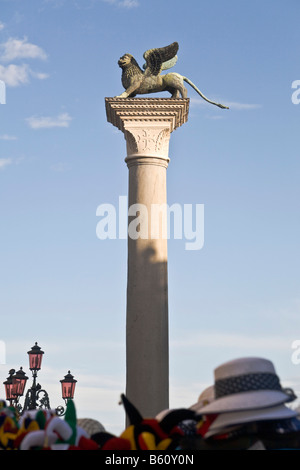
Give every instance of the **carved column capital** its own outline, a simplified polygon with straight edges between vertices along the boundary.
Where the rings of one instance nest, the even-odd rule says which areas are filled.
[[[168,166],[169,158],[168,156],[169,150],[170,131],[169,126],[161,125],[157,125],[151,126],[149,122],[145,124],[142,123],[137,126],[126,126],[124,131],[127,147],[127,157],[125,160],[128,166],[138,162],[140,163],[147,162],[147,165],[151,163],[150,159],[159,159],[161,164],[164,166]]]
[[[106,106],[107,120],[124,133],[127,146],[127,157],[125,160],[129,166],[133,164],[140,163],[168,165],[169,142],[171,133],[188,120],[189,99],[153,98],[105,98]]]

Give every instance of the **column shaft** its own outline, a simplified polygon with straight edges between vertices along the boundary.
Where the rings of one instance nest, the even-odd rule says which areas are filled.
[[[141,227],[141,236],[145,236],[147,230],[149,238],[142,238],[132,239],[130,235],[130,224],[133,216],[129,216],[127,304],[126,339],[126,350],[127,380],[126,395],[146,417],[153,417],[160,411],[169,407],[169,361],[168,338],[168,285],[167,262],[167,240],[158,229],[157,239],[151,238],[151,230],[153,226],[154,206],[158,208],[162,207],[162,211],[158,211],[160,222],[165,225],[166,220],[164,207],[167,201],[166,188],[166,175],[167,161],[149,157],[145,159],[138,158],[133,161],[129,161],[129,208],[136,204],[144,206],[139,215],[141,224],[146,223],[146,227]],[[148,216],[148,220],[144,220],[144,216]]]
[[[169,158],[169,142],[171,133],[187,120],[189,103],[188,99],[142,98],[135,99],[106,98],[107,120],[124,133],[127,146],[127,156],[125,160],[129,169],[128,208],[128,268],[126,324],[126,396],[145,418],[153,418],[161,411],[169,407],[169,350],[168,327],[168,290],[166,206],[167,201],[166,174]]]

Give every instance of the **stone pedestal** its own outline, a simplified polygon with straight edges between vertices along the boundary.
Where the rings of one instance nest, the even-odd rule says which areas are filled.
[[[138,409],[144,417],[154,417],[160,411],[169,407],[169,361],[168,328],[168,297],[166,203],[167,203],[166,172],[169,161],[169,143],[171,132],[187,121],[189,104],[189,99],[141,98],[128,99],[114,98],[106,98],[107,120],[124,133],[127,146],[127,156],[125,160],[129,169],[128,208],[128,269],[126,335],[126,396]]]

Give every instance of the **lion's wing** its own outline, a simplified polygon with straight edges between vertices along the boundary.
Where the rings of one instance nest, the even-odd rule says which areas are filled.
[[[176,64],[178,59],[177,54],[175,57],[167,61],[163,62],[162,66],[162,70],[166,70],[172,68]]]
[[[162,70],[168,69],[172,67],[176,64],[177,60],[177,56],[176,55],[178,51],[179,47],[178,43],[175,42],[165,47],[152,49],[146,51],[143,56],[146,61],[146,63],[143,68],[145,69],[145,74],[150,75],[159,75]]]

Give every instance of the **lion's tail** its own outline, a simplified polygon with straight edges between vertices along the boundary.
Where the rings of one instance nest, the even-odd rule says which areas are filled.
[[[223,109],[229,109],[228,107],[218,103],[216,103],[210,100],[206,97],[203,94],[196,86],[193,82],[186,77],[183,77],[183,80],[189,84],[202,98],[206,101]]]

